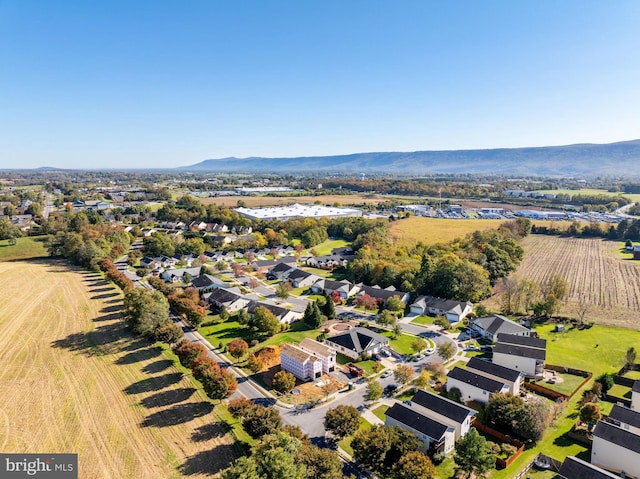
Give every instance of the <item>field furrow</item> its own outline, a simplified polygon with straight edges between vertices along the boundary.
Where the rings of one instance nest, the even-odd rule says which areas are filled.
[[[232,439],[216,421],[212,403],[165,357],[160,348],[130,335],[119,318],[121,294],[98,275],[68,268],[62,263],[35,261],[0,263],[0,276],[5,286],[0,291],[0,394],[0,449],[6,452],[73,452],[79,454],[80,478],[136,478],[209,477],[228,465],[239,454]],[[211,431],[197,442],[191,438],[197,429]]]

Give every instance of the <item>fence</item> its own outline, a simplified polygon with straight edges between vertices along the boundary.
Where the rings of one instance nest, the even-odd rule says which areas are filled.
[[[502,433],[490,427],[480,423],[476,422],[472,426],[479,430],[504,442],[511,444],[517,448],[516,452],[513,455],[506,459],[496,458],[496,468],[503,469],[511,465],[520,455],[524,450],[525,444],[520,441]]]
[[[587,371],[555,365],[546,364],[544,369],[547,369],[566,374],[580,376],[585,378],[574,390],[570,395],[567,395],[541,385],[533,383],[524,383],[525,388],[555,401],[560,400],[565,401],[573,397],[592,377],[592,373]]]

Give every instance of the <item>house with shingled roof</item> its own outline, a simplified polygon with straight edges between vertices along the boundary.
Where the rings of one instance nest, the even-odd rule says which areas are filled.
[[[611,423],[600,420],[593,431],[593,439],[591,453],[591,463],[599,467],[618,474],[624,473],[626,478],[631,478],[638,479],[640,476],[640,435]]]
[[[466,369],[455,367],[448,373],[446,387],[448,392],[456,387],[461,393],[461,402],[466,403],[471,401],[475,401],[479,403],[487,403],[492,394],[508,393],[509,389],[508,385],[500,381],[496,380]]]
[[[558,473],[563,479],[620,479],[620,476],[612,474],[600,468],[578,458],[573,456],[568,456],[563,463]]]
[[[522,372],[496,364],[492,362],[477,357],[473,357],[468,361],[466,369],[473,372],[506,384],[510,388],[508,392],[514,395],[519,395],[521,386],[524,380],[524,376]]]
[[[448,453],[453,450],[455,443],[455,428],[428,416],[416,408],[397,402],[391,408],[386,411],[385,425],[393,427],[399,427],[410,432],[414,433],[423,444],[423,451],[433,454],[440,453]]]
[[[496,342],[498,334],[502,333],[523,336],[531,336],[531,330],[501,315],[493,315],[489,316],[477,318],[469,322],[469,328],[477,332],[483,337],[492,342]]]
[[[388,346],[390,339],[375,332],[363,327],[354,327],[344,332],[325,339],[325,344],[339,352],[353,359],[357,359],[367,354],[372,355],[379,353],[383,348]]]
[[[449,299],[438,298],[431,296],[420,296],[410,306],[411,313],[419,315],[439,315],[443,316],[452,324],[459,322],[472,312],[473,307],[473,303],[469,302],[462,302]]]

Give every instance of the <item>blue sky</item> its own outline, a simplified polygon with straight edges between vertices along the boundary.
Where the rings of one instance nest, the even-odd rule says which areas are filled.
[[[370,151],[402,151],[556,145],[586,142],[602,143],[640,138],[640,1],[539,0],[523,1],[420,1],[336,0],[308,1],[126,0],[92,1],[0,0],[0,167],[129,168],[176,167],[220,157],[328,155]]]

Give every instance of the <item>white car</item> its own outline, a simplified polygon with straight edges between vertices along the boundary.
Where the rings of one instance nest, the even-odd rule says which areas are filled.
[[[435,353],[436,351],[436,349],[434,348],[428,348],[425,352],[426,355],[429,356]]]
[[[392,375],[392,371],[390,370],[388,370],[384,372],[381,376],[381,378],[386,378]]]

